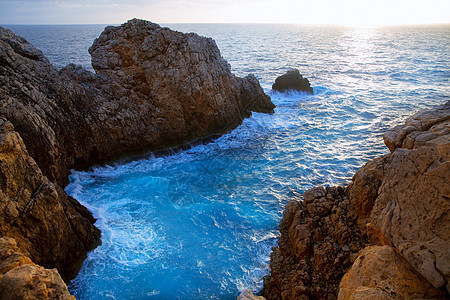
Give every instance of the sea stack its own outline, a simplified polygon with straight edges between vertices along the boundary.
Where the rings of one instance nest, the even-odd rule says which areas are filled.
[[[39,50],[9,30],[0,27],[0,205],[3,212],[0,221],[0,235],[15,239],[19,251],[36,263],[48,268],[57,268],[66,282],[75,276],[87,252],[99,243],[100,231],[93,225],[95,220],[90,212],[62,189],[67,184],[70,169],[80,169],[112,160],[120,156],[175,147],[225,133],[237,126],[254,111],[272,113],[275,106],[264,92],[255,76],[240,78],[232,74],[229,67],[212,39],[173,31],[147,21],[134,19],[120,26],[106,28],[90,49],[95,74],[72,64],[58,71]]]
[[[309,94],[313,94],[313,90],[310,84],[308,79],[303,77],[300,73],[298,69],[292,69],[283,75],[276,78],[275,82],[272,86],[272,89],[279,92],[298,91],[305,92]]]

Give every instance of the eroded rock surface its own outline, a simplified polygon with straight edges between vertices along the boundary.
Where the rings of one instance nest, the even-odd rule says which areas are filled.
[[[371,246],[364,249],[358,257],[347,274],[342,279],[338,298],[339,300],[374,299],[444,299],[445,293],[435,288],[420,276],[415,271],[403,257],[395,251],[392,247],[386,245],[384,246]]]
[[[49,299],[68,300],[76,300],[69,292],[61,277],[56,269],[46,269],[33,263],[28,257],[21,253],[17,246],[16,241],[11,238],[4,237],[0,239],[0,299],[16,300],[23,299],[40,299],[45,300]]]
[[[271,256],[271,277],[266,278],[264,288],[265,298],[272,299],[310,298],[314,299],[335,298],[339,290],[338,286],[343,275],[367,244],[380,246],[366,248],[360,255],[346,279],[340,283],[340,299],[367,299],[371,298],[390,299],[448,297],[450,261],[450,153],[450,102],[432,109],[420,112],[408,119],[404,125],[395,127],[384,135],[385,141],[392,153],[372,160],[356,172],[351,183],[345,188],[315,188],[305,192],[303,202],[293,201],[288,203],[281,221],[279,247],[274,249]],[[381,259],[386,254],[386,261]]]
[[[213,40],[193,34],[183,34],[146,21],[134,19],[120,26],[106,28],[90,49],[95,74],[71,64],[59,71],[35,48],[24,39],[0,27],[0,187],[0,208],[2,212],[0,219],[0,234],[15,238],[21,251],[35,262],[47,268],[57,267],[64,279],[73,277],[88,251],[98,243],[99,231],[92,225],[95,221],[90,213],[74,199],[67,196],[61,187],[67,185],[70,169],[85,168],[94,164],[103,163],[121,156],[174,147],[227,132],[237,126],[254,111],[273,113],[274,106],[253,75],[241,79],[233,75]]]
[[[99,230],[93,225],[95,221],[91,214],[74,199],[68,196],[58,185],[51,182],[43,175],[39,167],[29,154],[20,136],[9,121],[0,116],[0,177],[1,181],[0,200],[0,236],[12,237],[18,242],[20,250],[38,264],[50,268],[57,268],[65,279],[72,278],[77,272],[88,251],[97,245],[100,234]]]
[[[304,201],[291,200],[286,206],[283,217],[279,225],[281,236],[278,243],[279,247],[273,249],[271,256],[271,278],[265,278],[264,287],[264,296],[268,299],[325,299],[329,298],[333,299],[337,297],[340,280],[346,271],[352,264],[360,250],[368,244],[366,236],[357,225],[355,216],[352,216],[349,210],[349,199],[342,187],[316,187],[304,193]]]
[[[93,74],[77,66],[69,65],[58,72],[39,51],[22,38],[5,29],[0,28],[0,114],[5,115],[13,124],[24,140],[29,152],[49,179],[63,186],[68,183],[67,177],[71,168],[83,168],[128,154],[174,147],[227,132],[237,126],[254,111],[261,112],[273,112],[274,106],[253,75],[241,79],[233,75],[213,40],[193,34],[183,34],[147,21],[134,19],[120,26],[106,28],[90,49],[93,67],[98,74]]]

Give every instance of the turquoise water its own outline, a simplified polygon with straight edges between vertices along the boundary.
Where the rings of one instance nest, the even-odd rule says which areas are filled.
[[[155,157],[149,154],[147,158],[105,166],[98,166],[87,172],[73,171],[66,191],[88,207],[98,219],[97,225],[102,231],[102,245],[90,253],[78,277],[71,282],[70,289],[77,299],[234,299],[242,288],[250,288],[257,292],[262,288],[262,277],[268,273],[270,248],[276,244],[278,235],[277,227],[285,204],[291,198],[299,198],[306,189],[316,185],[348,184],[356,169],[370,159],[388,152],[380,137],[386,129],[404,121],[405,117],[420,109],[450,101],[450,26],[429,26],[364,29],[291,25],[244,25],[172,24],[171,28],[213,37],[235,73],[240,76],[254,73],[277,106],[274,114],[255,114],[236,129],[211,143],[163,157]],[[59,45],[53,33],[51,47],[39,35],[43,28],[25,26],[27,38],[39,40],[44,52],[56,66],[61,67],[72,61],[61,55],[68,48],[87,49],[92,42],[92,35],[100,32],[102,27],[63,27],[65,35],[73,31],[77,37],[73,48],[68,40]],[[286,72],[290,67],[295,67],[309,79],[314,89],[314,95],[272,93],[270,88],[276,77]],[[82,51],[75,59],[88,68],[90,55]],[[63,30],[57,26],[44,28],[47,36],[52,29]]]

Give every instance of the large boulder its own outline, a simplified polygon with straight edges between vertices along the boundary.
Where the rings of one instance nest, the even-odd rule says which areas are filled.
[[[298,69],[291,69],[284,74],[276,78],[275,82],[272,86],[273,90],[281,92],[292,91],[302,91],[313,95],[313,89],[310,85],[309,80],[301,75]]]

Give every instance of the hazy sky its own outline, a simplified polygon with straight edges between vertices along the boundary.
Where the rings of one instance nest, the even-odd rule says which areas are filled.
[[[0,24],[118,24],[135,17],[145,19],[159,23],[293,23],[316,24],[340,24],[345,25],[368,26],[401,24],[450,23],[450,0],[296,0],[146,0],[0,0]]]

